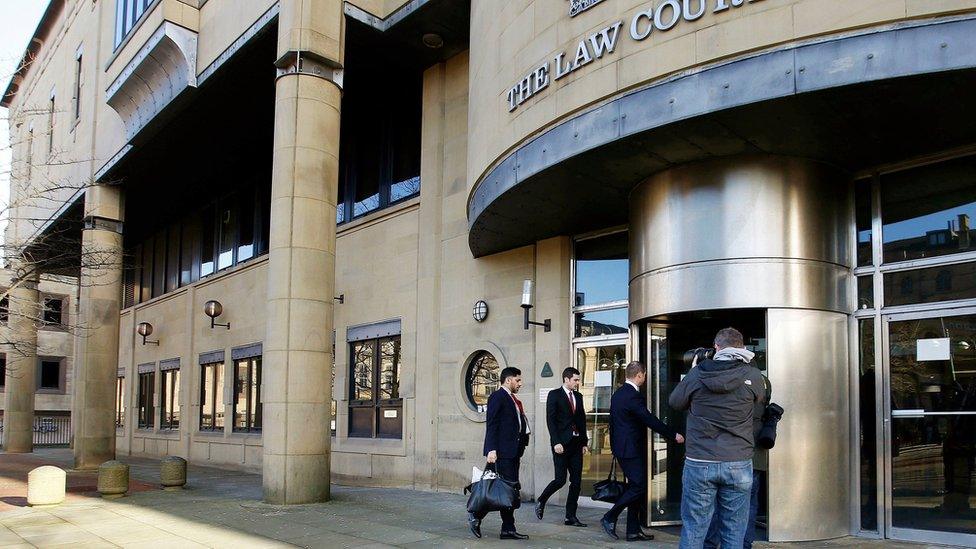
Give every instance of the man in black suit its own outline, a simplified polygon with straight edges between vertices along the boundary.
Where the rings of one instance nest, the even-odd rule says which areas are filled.
[[[635,361],[626,366],[626,383],[614,392],[611,399],[610,416],[610,427],[611,449],[627,479],[627,488],[611,509],[601,518],[601,525],[606,533],[614,539],[619,539],[616,533],[616,522],[623,509],[627,507],[627,541],[653,540],[653,535],[644,534],[640,526],[640,517],[646,504],[647,474],[647,428],[657,432],[667,440],[673,440],[680,444],[684,442],[684,437],[648,411],[644,397],[639,391],[646,379],[646,370],[642,363]]]
[[[520,370],[513,367],[505,367],[500,374],[501,387],[490,395],[487,406],[485,440],[483,449],[487,462],[495,465],[496,473],[501,477],[518,483],[520,460],[528,443],[530,430],[521,401],[515,396],[523,384]],[[528,539],[527,535],[516,532],[513,510],[500,512],[502,520],[500,539]],[[481,522],[485,515],[478,516],[469,513],[468,520],[470,530],[476,537],[481,538]]]
[[[580,372],[575,368],[569,367],[564,370],[562,375],[563,385],[549,392],[546,405],[548,428],[555,472],[555,477],[542,492],[535,507],[535,512],[538,519],[542,520],[547,500],[566,483],[568,473],[570,485],[566,503],[565,525],[586,527],[576,516],[578,498],[580,493],[583,459],[583,455],[588,452],[588,442],[582,396],[577,390],[580,383]]]

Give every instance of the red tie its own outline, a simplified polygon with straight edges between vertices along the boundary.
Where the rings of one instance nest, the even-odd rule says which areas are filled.
[[[524,410],[522,404],[519,399],[516,398],[514,394],[510,394],[517,407],[521,415],[524,415]]]
[[[575,414],[575,399],[572,393],[567,393],[570,402],[571,408],[572,413]]]

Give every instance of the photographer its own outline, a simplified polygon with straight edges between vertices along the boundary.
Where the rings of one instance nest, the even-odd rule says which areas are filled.
[[[718,331],[714,341],[715,355],[698,363],[675,388],[669,399],[670,406],[677,410],[688,410],[686,441],[686,458],[682,480],[681,516],[683,523],[680,542],[680,548],[702,548],[716,505],[721,507],[719,530],[722,546],[729,549],[741,547],[745,538],[753,476],[752,460],[755,444],[755,423],[757,414],[761,415],[767,399],[764,378],[758,370],[749,364],[755,354],[744,348],[743,335],[733,327]]]

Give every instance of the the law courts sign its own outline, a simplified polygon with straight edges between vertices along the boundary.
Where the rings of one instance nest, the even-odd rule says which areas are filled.
[[[626,20],[622,19],[580,40],[574,54],[563,51],[535,68],[508,90],[507,97],[509,112],[513,111],[531,97],[548,87],[552,80],[558,80],[599,58],[614,52]],[[637,41],[646,40],[654,31],[665,32],[672,29],[681,21],[695,21],[709,13],[718,13],[762,0],[660,0],[635,13],[627,20],[630,39]],[[598,4],[604,0],[570,0],[570,17],[574,16]]]

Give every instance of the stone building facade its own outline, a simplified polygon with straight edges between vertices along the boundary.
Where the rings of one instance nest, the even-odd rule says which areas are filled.
[[[767,467],[762,509],[771,540],[811,540],[850,534],[966,544],[976,539],[972,434],[976,385],[972,216],[976,215],[973,108],[964,98],[975,78],[976,4],[967,0],[876,0],[856,3],[819,0],[425,0],[52,0],[2,101],[11,111],[16,205],[7,238],[21,247],[7,260],[22,265],[37,239],[52,233],[71,234],[80,250],[78,319],[88,330],[75,344],[75,464],[89,468],[116,454],[185,456],[193,463],[262,470],[268,502],[295,503],[327,499],[329,482],[455,491],[464,486],[481,459],[485,398],[505,365],[523,369],[523,400],[534,433],[521,470],[525,495],[534,496],[552,472],[542,399],[567,365],[580,368],[591,430],[583,494],[609,471],[608,399],[629,359],[649,364],[648,407],[680,428],[685,417],[667,407],[667,393],[685,371],[681,356],[729,323],[742,329],[787,413]],[[650,444],[649,524],[673,524],[678,517],[682,449],[655,438]],[[548,319],[552,330],[524,329],[521,297],[524,280],[534,281],[532,320]]]

